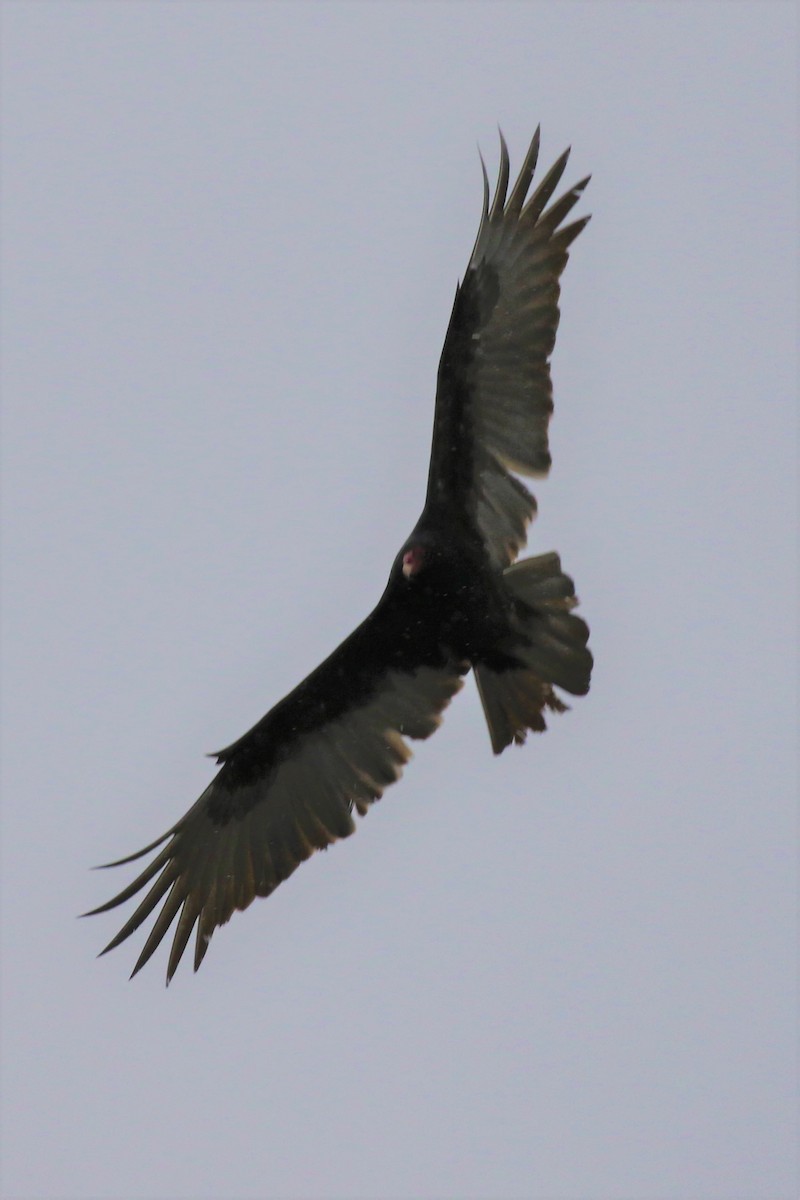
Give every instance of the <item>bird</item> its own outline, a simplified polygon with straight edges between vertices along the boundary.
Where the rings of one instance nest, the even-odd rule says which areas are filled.
[[[560,281],[571,245],[589,221],[589,215],[563,224],[590,180],[587,176],[551,203],[570,156],[567,148],[531,192],[541,141],[538,127],[509,193],[509,152],[501,130],[499,171],[492,197],[482,155],[483,200],[478,232],[463,278],[458,284],[438,368],[430,465],[423,513],[392,562],[385,590],[371,614],[316,668],[243,736],[214,755],[220,769],[193,806],[160,837],[136,853],[104,866],[119,867],[158,851],[132,883],[86,916],[106,912],[149,890],[101,955],[120,945],[158,909],[130,978],[146,964],[175,921],[165,980],[169,983],[195,930],[194,971],[198,970],[216,928],[287,879],[312,853],[354,833],[355,824],[400,776],[411,755],[408,739],[427,739],[440,725],[443,712],[472,669],[495,754],[546,728],[545,714],[567,709],[559,693],[587,694],[593,664],[587,623],[576,613],[575,587],[554,551],[518,560],[538,505],[519,476],[546,477],[551,464],[547,431],[553,407],[550,361],[559,320]]]

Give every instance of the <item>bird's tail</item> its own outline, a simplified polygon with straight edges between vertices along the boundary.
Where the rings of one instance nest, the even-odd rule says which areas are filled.
[[[567,707],[554,691],[554,685],[574,695],[588,692],[593,661],[587,646],[589,631],[585,622],[570,611],[578,604],[572,580],[562,572],[559,556],[554,552],[517,562],[505,570],[503,579],[515,602],[519,633],[513,644],[513,656],[521,665],[492,669],[485,664],[475,664],[475,675],[495,754],[500,753],[512,740],[520,744],[524,741],[528,730],[543,731],[546,727],[543,710],[564,711]]]

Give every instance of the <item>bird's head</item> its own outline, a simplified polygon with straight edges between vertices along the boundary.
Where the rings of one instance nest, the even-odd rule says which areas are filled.
[[[427,549],[421,542],[413,542],[402,550],[401,563],[402,575],[407,579],[411,579],[424,569],[428,555]]]
[[[401,549],[396,559],[395,568],[404,579],[410,582],[425,578],[432,574],[436,574],[437,570],[448,557],[446,544],[436,529],[428,527],[415,529]]]

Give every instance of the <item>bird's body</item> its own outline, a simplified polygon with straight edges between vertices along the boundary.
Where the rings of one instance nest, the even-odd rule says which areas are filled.
[[[490,209],[486,179],[483,217],[464,280],[458,288],[439,368],[433,442],[426,503],[418,523],[394,560],[386,588],[375,609],[337,649],[245,735],[216,755],[221,769],[194,806],[165,835],[123,863],[166,845],[133,883],[97,912],[124,902],[153,881],[135,912],[107,949],[127,938],[158,905],[162,905],[134,970],[145,963],[177,917],[168,970],[169,980],[196,926],[195,970],[203,958],[213,930],[258,895],[267,895],[314,851],[354,831],[352,809],[362,814],[400,774],[411,753],[404,739],[429,737],[441,721],[441,712],[473,668],[495,752],[545,726],[544,710],[564,710],[554,685],[576,695],[588,691],[592,663],[586,624],[571,611],[578,601],[555,553],[514,563],[536,503],[515,474],[545,474],[550,462],[546,430],[553,404],[549,365],[558,319],[559,279],[569,246],[589,218],[560,227],[585,185],[584,181],[546,208],[567,161],[564,154],[526,202],[538,150],[538,129],[511,195],[507,198],[508,155],[503,141],[498,186]]]

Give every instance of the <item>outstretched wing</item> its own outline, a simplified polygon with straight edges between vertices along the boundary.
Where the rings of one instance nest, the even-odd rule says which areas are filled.
[[[491,206],[485,165],[483,211],[478,234],[463,282],[458,289],[440,361],[427,504],[447,503],[471,514],[493,562],[499,567],[509,566],[527,540],[527,527],[537,508],[533,497],[512,472],[529,476],[546,474],[549,469],[548,425],[553,405],[549,363],[559,319],[560,276],[568,260],[568,248],[589,220],[588,216],[563,227],[562,223],[588,182],[585,178],[547,208],[565,168],[570,150],[563,153],[526,201],[538,157],[539,133],[537,129],[511,194],[507,197],[510,161],[502,133],[499,176]]]
[[[268,895],[316,850],[354,832],[353,807],[362,815],[400,775],[412,752],[403,738],[427,738],[440,725],[441,713],[460,686],[468,664],[446,661],[438,650],[427,654],[427,661],[398,661],[398,632],[391,617],[380,607],[314,672],[240,740],[217,756],[223,767],[196,803],[167,833],[141,851],[108,866],[116,866],[136,860],[167,842],[147,867],[125,890],[92,912],[102,913],[130,899],[152,884],[134,912],[103,953],[120,944],[161,906],[132,974],[146,963],[177,917],[167,969],[168,983],[196,927],[194,970],[204,958],[213,930],[260,896]]]

